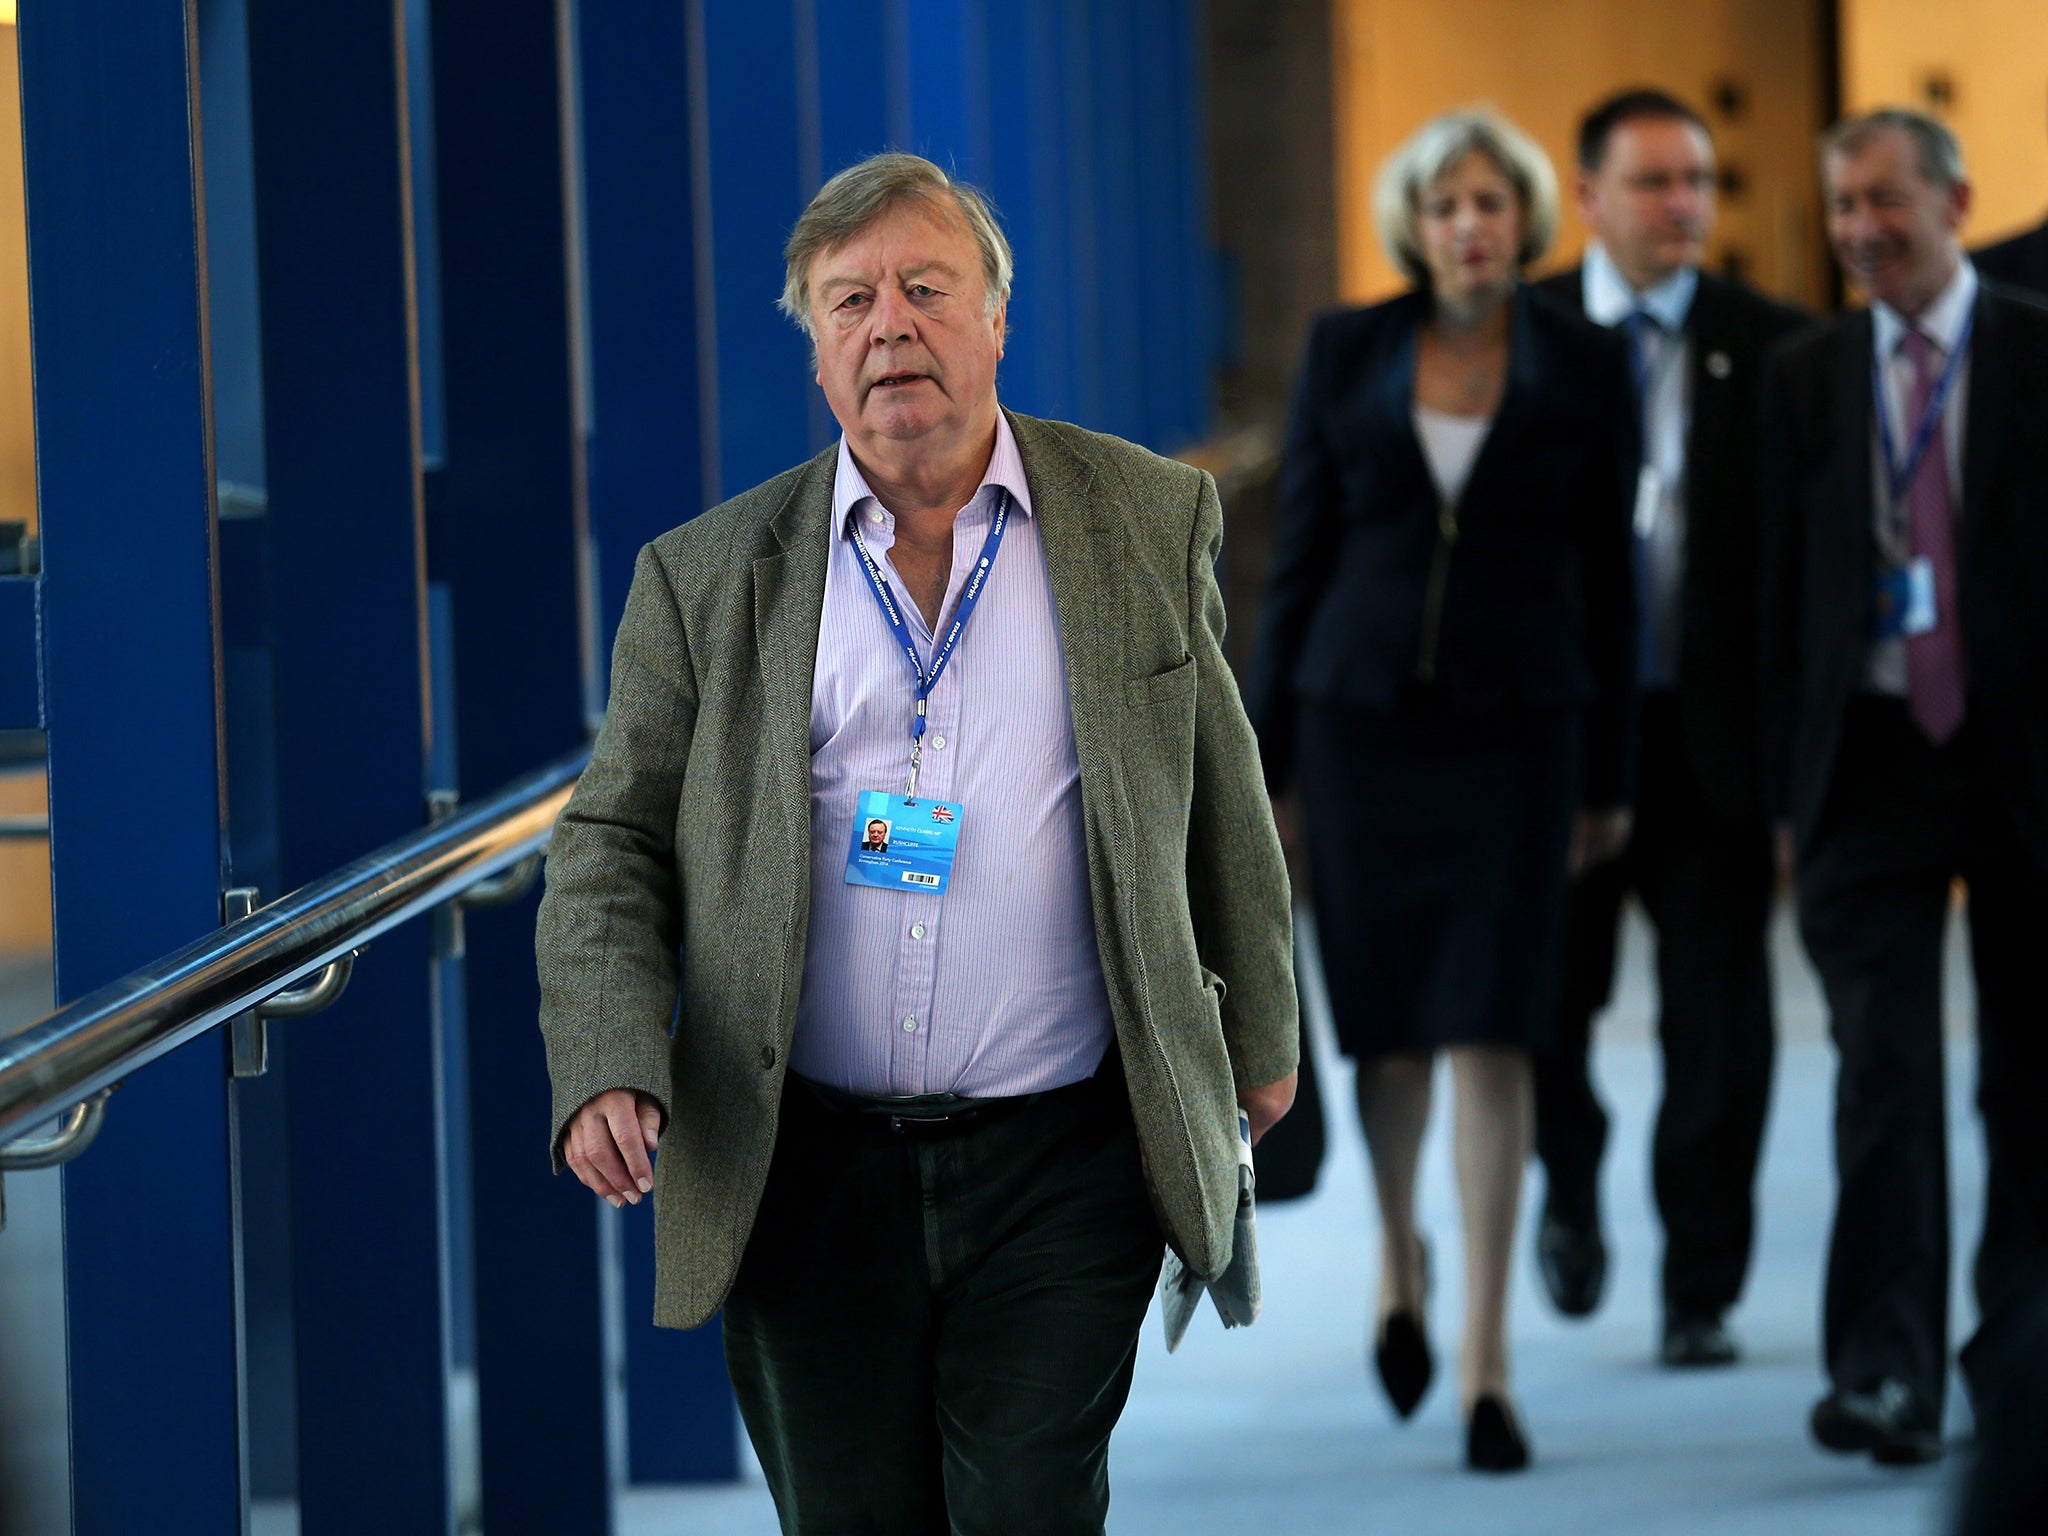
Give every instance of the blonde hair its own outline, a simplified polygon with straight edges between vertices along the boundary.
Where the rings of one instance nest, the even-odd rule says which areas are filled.
[[[1374,219],[1380,238],[1392,261],[1416,284],[1427,287],[1429,279],[1417,228],[1422,196],[1473,151],[1485,155],[1509,181],[1521,205],[1523,230],[1516,264],[1524,268],[1547,251],[1559,219],[1558,183],[1550,160],[1531,138],[1490,108],[1467,108],[1434,117],[1389,156],[1379,174],[1373,196]]]

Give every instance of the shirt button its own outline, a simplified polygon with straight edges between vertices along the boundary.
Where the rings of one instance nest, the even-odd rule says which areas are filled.
[[[915,940],[922,940],[925,936],[926,928],[922,923],[912,925],[910,932],[911,937]]]
[[[914,1017],[905,1017],[902,1027],[905,1032],[915,1032],[918,1027],[918,1023]]]
[[[878,525],[882,523],[884,519],[884,513],[878,508],[871,508],[868,515],[870,522]]]
[[[932,743],[935,749],[943,749],[946,744],[946,738],[942,735],[935,735]]]

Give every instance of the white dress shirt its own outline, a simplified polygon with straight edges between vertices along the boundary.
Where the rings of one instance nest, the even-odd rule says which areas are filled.
[[[1959,344],[1975,304],[1979,278],[1965,256],[1948,284],[1914,323],[1883,303],[1872,303],[1874,355],[1895,451],[1903,456],[1919,423],[1907,418],[1913,379],[1913,366],[1902,345],[1908,330],[1918,328],[1933,344],[1929,365],[1939,374]],[[1884,464],[1882,442],[1875,421],[1872,425],[1873,502],[1876,518],[1874,533],[1883,567],[1901,567],[1910,556],[1906,509],[1892,503],[1889,468]],[[1942,420],[1951,507],[1960,514],[1963,490],[1964,440],[1967,421],[1970,361],[1964,356]],[[1906,640],[1898,637],[1873,641],[1865,683],[1866,690],[1903,698],[1907,693]]]
[[[1598,242],[1588,245],[1582,270],[1583,303],[1588,317],[1600,325],[1618,327],[1633,310],[1641,309],[1658,323],[1646,335],[1645,360],[1648,382],[1643,413],[1645,468],[1655,475],[1654,486],[1639,485],[1639,496],[1648,493],[1651,503],[1637,506],[1638,533],[1646,539],[1649,570],[1648,611],[1641,616],[1642,678],[1652,688],[1669,688],[1677,685],[1681,652],[1686,532],[1686,454],[1692,404],[1691,343],[1685,329],[1698,282],[1698,272],[1689,266],[1640,294],[1626,280]]]

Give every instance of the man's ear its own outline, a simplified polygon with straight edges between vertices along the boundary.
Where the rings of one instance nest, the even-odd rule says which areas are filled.
[[[1973,205],[1974,197],[1974,185],[1967,181],[1959,181],[1949,191],[1949,222],[1951,230],[1959,230],[1966,224]]]
[[[1596,204],[1593,175],[1581,168],[1574,177],[1575,202],[1582,221],[1591,226],[1594,222],[1593,212]]]

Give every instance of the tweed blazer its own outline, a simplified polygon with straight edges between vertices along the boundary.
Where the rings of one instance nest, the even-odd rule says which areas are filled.
[[[536,934],[542,1021],[553,1091],[553,1155],[578,1107],[609,1088],[645,1091],[665,1110],[655,1181],[658,1324],[691,1328],[718,1310],[735,1276],[767,1178],[804,965],[811,869],[809,719],[826,569],[835,448],[660,536],[641,552],[614,650],[609,705],[591,760],[554,833]],[[1116,439],[1011,413],[1053,591],[1079,764],[1092,906],[1101,962],[1155,1209],[1168,1240],[1199,1274],[1214,1276],[1229,1262],[1236,1197],[1235,1090],[1280,1079],[1297,1065],[1288,885],[1249,725],[1220,646],[1225,617],[1213,570],[1223,527],[1211,477]]]

